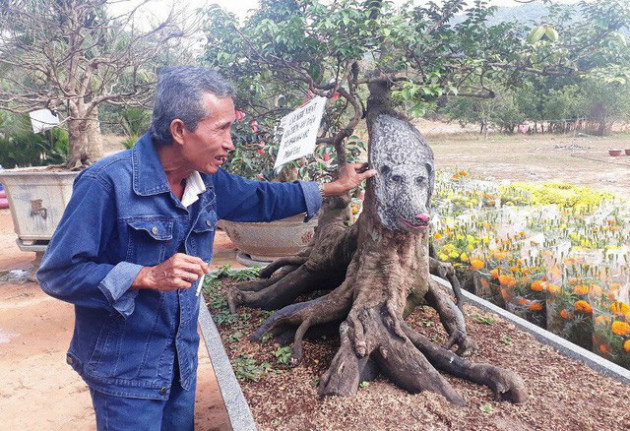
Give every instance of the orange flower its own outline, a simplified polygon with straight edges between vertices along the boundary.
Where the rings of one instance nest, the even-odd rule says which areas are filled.
[[[588,294],[589,290],[588,286],[583,284],[579,285],[576,285],[573,290],[573,294],[574,293],[578,295],[584,295]]]
[[[531,290],[536,291],[541,291],[545,290],[545,285],[546,283],[540,280],[535,280],[537,281],[532,282],[530,286]]]
[[[597,296],[601,295],[602,291],[602,290],[600,286],[596,284],[592,284],[590,288],[590,293]]]
[[[610,353],[610,350],[606,344],[600,344],[598,348],[598,349],[602,354],[606,355]]]
[[[508,255],[504,252],[500,252],[496,251],[498,252],[494,252],[494,258],[499,259],[497,260],[502,260],[506,258],[507,256]]]
[[[574,308],[575,306],[575,310],[590,314],[593,310],[589,303],[583,300],[580,300],[575,303]]]
[[[459,180],[462,178],[459,175],[455,174],[452,177],[453,180]]]
[[[568,313],[566,309],[564,309],[560,312],[560,316],[565,319],[568,319]]]
[[[569,281],[570,284],[573,285],[577,284],[578,281],[577,278],[571,278]]]
[[[464,170],[460,171],[457,174],[463,177],[468,176],[469,176],[469,173],[466,171],[462,171]]]
[[[502,298],[506,301],[507,301],[508,297],[508,293],[506,289],[502,288],[500,290]]]
[[[623,347],[626,352],[630,353],[630,339],[624,342]]]
[[[538,311],[543,310],[544,307],[543,307],[542,303],[536,302],[534,302],[529,305],[529,310],[534,311]]]
[[[516,282],[511,276],[505,275],[503,275],[503,274],[499,276],[499,281],[502,286],[511,287],[513,287],[516,283]]]
[[[441,239],[442,238],[442,234],[438,233],[435,233],[433,237],[436,241]]]
[[[495,268],[496,269],[491,270],[490,273],[493,279],[499,279],[499,270]]]
[[[482,260],[477,258],[473,258],[470,262],[473,268],[477,270],[481,270],[485,266],[485,262]]]
[[[560,286],[550,283],[545,283],[545,285],[547,292],[551,294],[555,294],[559,292],[560,290]]]
[[[620,336],[624,336],[628,334],[630,331],[630,326],[627,322],[616,321],[612,323],[612,327],[611,328],[613,333]]]
[[[598,325],[605,325],[609,323],[611,319],[609,317],[605,316],[599,316],[595,318],[595,324]]]
[[[630,306],[620,301],[616,301],[611,304],[610,309],[612,313],[620,315],[624,315],[630,312]]]
[[[525,298],[522,298],[519,300],[519,304],[524,305],[528,305],[530,304],[530,300],[529,300]]]

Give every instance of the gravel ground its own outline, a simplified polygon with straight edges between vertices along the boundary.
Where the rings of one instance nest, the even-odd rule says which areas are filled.
[[[329,365],[338,345],[337,338],[333,336],[326,339],[305,340],[303,361],[295,369],[279,363],[275,353],[278,348],[270,341],[263,344],[251,343],[247,338],[266,316],[258,310],[241,308],[239,321],[217,325],[234,366],[240,360],[241,366],[236,365],[237,375],[262,371],[266,363],[268,370],[257,376],[258,382],[241,378],[241,384],[260,430],[415,430],[419,429],[452,430],[627,430],[630,414],[627,405],[630,395],[630,387],[610,378],[601,375],[575,360],[567,358],[501,318],[467,305],[465,310],[469,335],[479,343],[479,350],[471,359],[476,362],[485,362],[516,371],[528,384],[529,396],[527,402],[519,405],[494,401],[488,388],[448,376],[449,383],[469,402],[465,408],[455,407],[439,395],[428,392],[412,395],[394,386],[382,376],[359,389],[357,396],[345,398],[336,397],[321,399],[317,396],[317,381]],[[427,306],[416,310],[406,321],[438,343],[446,342],[446,335],[435,312]],[[242,366],[244,355],[250,358],[250,368]],[[210,308],[215,320],[222,308]]]

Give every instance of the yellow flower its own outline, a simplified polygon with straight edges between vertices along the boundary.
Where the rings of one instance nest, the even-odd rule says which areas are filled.
[[[446,254],[442,253],[441,252],[438,256],[441,261],[446,261],[448,260],[448,256]]]
[[[471,260],[471,264],[474,269],[479,270],[483,269],[485,265],[485,263],[482,259],[474,258]]]
[[[469,259],[467,254],[466,253],[462,253],[460,256],[460,260],[463,262],[468,262]]]
[[[490,273],[493,279],[499,279],[499,270],[495,268],[490,271]]]
[[[558,293],[560,290],[560,286],[550,283],[546,283],[546,289],[548,293],[553,294]]]
[[[449,254],[449,258],[453,259],[457,259],[459,257],[459,253],[455,251],[454,251]]]
[[[610,311],[615,314],[624,315],[630,312],[630,306],[620,301],[616,301],[612,303],[610,307]]]
[[[588,314],[592,313],[593,310],[589,303],[583,300],[580,300],[576,302],[574,306],[577,311],[581,311]]]
[[[616,321],[612,323],[612,327],[611,328],[613,333],[620,336],[626,336],[630,331],[630,326],[627,322]]]
[[[574,293],[578,295],[584,295],[588,294],[589,290],[589,287],[586,285],[582,284],[580,285],[576,285],[573,290],[573,294]]]

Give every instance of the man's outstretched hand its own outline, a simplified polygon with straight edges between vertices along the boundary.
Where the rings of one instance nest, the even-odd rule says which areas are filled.
[[[368,163],[348,163],[340,167],[338,179],[330,183],[324,184],[324,196],[339,196],[344,194],[356,187],[363,181],[375,175],[377,171],[373,169],[368,169]]]
[[[202,259],[181,253],[177,253],[164,262],[156,266],[142,268],[138,275],[132,284],[131,289],[153,289],[163,291],[167,291],[190,288],[192,284],[204,274],[210,273],[209,267]]]

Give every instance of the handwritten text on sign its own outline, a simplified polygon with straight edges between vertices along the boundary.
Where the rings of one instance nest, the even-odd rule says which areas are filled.
[[[280,124],[280,130],[282,134],[277,158],[274,167],[276,169],[286,163],[304,156],[311,154],[315,148],[317,135],[323,114],[326,101],[326,98],[320,97],[316,97],[306,105],[297,109],[281,119]]]

